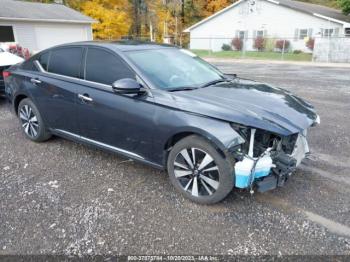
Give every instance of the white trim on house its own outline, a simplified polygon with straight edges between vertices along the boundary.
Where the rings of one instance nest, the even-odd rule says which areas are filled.
[[[330,21],[344,25],[349,24],[348,22],[341,21],[336,19],[325,16],[320,14],[314,13],[313,14],[314,16],[324,19],[328,21]]]
[[[0,22],[1,20],[12,21],[20,21],[37,22],[44,22],[61,23],[65,23],[82,24],[90,24],[98,22],[96,20],[92,21],[73,20],[52,19],[40,19],[22,18],[14,18],[4,17],[0,17]]]
[[[280,3],[280,2],[272,0],[266,0],[269,2],[279,5]]]

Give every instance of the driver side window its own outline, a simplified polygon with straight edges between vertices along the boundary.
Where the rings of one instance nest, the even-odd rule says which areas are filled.
[[[86,59],[85,80],[99,83],[109,85],[120,79],[126,78],[130,78],[135,79],[135,74],[121,59],[114,55],[109,52],[96,48],[89,48],[87,54]]]

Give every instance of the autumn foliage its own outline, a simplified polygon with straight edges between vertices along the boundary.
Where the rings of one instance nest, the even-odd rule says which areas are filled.
[[[217,12],[230,5],[234,1],[226,0],[208,0],[203,2],[206,2],[206,5],[204,5],[204,15],[207,16],[212,15],[212,14]]]
[[[160,40],[166,35],[170,35],[178,38],[183,30],[187,27],[224,8],[237,0],[142,0],[65,0],[65,4],[95,19],[97,23],[93,24],[94,39],[117,39],[123,36],[143,37],[147,37],[147,39]]]
[[[95,39],[115,39],[128,34],[131,21],[128,12],[129,4],[128,0],[91,0],[83,2],[80,6],[81,11],[85,14],[95,19],[97,23],[93,23],[93,31]]]

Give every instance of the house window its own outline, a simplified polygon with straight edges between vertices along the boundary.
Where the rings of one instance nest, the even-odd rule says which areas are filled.
[[[299,32],[299,39],[303,40],[304,39],[307,37],[308,37],[308,29],[300,29]]]
[[[0,42],[15,42],[13,30],[12,26],[0,26]]]
[[[321,33],[322,37],[331,37],[338,36],[339,34],[339,28],[330,28],[326,29],[321,29]]]
[[[245,39],[245,31],[239,31],[239,38],[241,39]]]
[[[264,37],[264,30],[259,30],[257,31],[256,32],[256,37]]]
[[[350,37],[350,28],[345,28],[345,36]]]
[[[324,37],[328,37],[333,35],[333,31],[335,30],[332,29],[324,29],[323,32],[322,36]]]

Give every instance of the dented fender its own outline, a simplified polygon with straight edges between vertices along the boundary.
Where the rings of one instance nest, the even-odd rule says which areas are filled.
[[[154,139],[153,143],[154,153],[152,161],[165,166],[167,153],[169,142],[178,136],[185,136],[195,134],[204,137],[213,143],[213,145],[223,152],[227,152],[231,148],[245,142],[245,140],[231,127],[230,123],[220,120],[184,111],[171,109],[165,106],[159,106],[154,112],[153,120],[154,124],[157,128],[157,135]],[[158,152],[164,152],[162,154]]]
[[[224,152],[233,147],[241,144],[246,142],[231,126],[230,123],[215,119],[200,116],[191,114],[185,113],[185,116],[180,117],[183,119],[183,117],[187,120],[179,127],[178,125],[176,132],[171,132],[169,136],[173,136],[177,134],[187,132],[197,134],[207,138],[208,140],[212,141],[215,146]],[[180,115],[184,114],[179,112]]]

